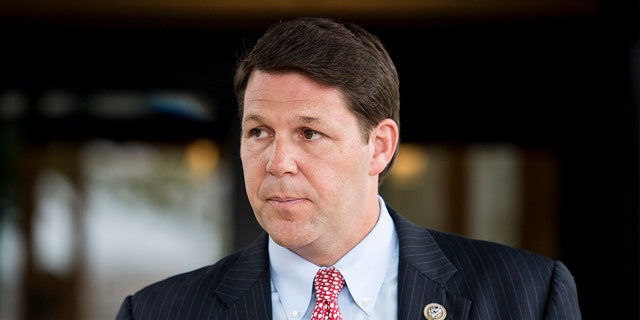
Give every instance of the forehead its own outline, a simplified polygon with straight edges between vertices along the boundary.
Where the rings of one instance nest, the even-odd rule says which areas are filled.
[[[261,111],[276,110],[294,112],[320,112],[329,115],[339,109],[345,112],[349,112],[344,98],[339,88],[321,84],[299,73],[278,73],[259,71],[253,71],[247,84],[244,100],[244,114]]]
[[[306,98],[309,94],[320,95],[341,95],[340,89],[336,87],[322,84],[302,74],[293,72],[269,72],[256,70],[251,73],[248,81],[245,93],[245,98],[250,98],[258,95],[262,97],[273,98],[277,100],[277,98],[286,99],[298,97],[299,98]]]

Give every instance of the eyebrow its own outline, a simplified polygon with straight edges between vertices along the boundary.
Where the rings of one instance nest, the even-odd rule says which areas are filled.
[[[242,122],[244,123],[249,121],[253,121],[262,122],[263,117],[259,116],[261,115],[254,114],[250,114],[245,117],[244,118]]]
[[[297,120],[297,122],[305,123],[322,122],[320,118],[311,116],[298,116],[296,120]],[[264,122],[264,117],[261,116],[257,114],[249,114],[243,119],[243,123],[246,122],[251,121]]]
[[[315,117],[305,116],[299,116],[298,119],[299,122],[306,123],[318,122],[322,122],[319,118]]]

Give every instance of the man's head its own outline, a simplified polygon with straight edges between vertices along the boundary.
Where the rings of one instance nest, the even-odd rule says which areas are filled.
[[[377,37],[357,25],[324,18],[303,17],[295,20],[277,23],[271,26],[257,42],[254,48],[240,60],[235,74],[234,86],[241,118],[244,110],[244,93],[251,71],[258,70],[276,72],[293,72],[300,73],[321,84],[337,87],[343,94],[351,111],[356,115],[361,126],[363,139],[368,139],[369,131],[383,119],[388,118],[393,120],[400,126],[399,114],[400,110],[399,81],[395,66],[384,46]],[[388,166],[379,176],[379,184],[386,177],[395,161],[395,154]]]
[[[242,130],[240,152],[248,198],[258,222],[276,243],[319,265],[331,265],[363,239],[376,224],[379,214],[378,189],[381,176],[385,175],[395,157],[399,138],[398,119],[398,80],[392,63],[379,41],[373,36],[357,26],[346,26],[330,20],[306,18],[277,24],[270,28],[240,63],[236,74],[235,85],[240,110]]]

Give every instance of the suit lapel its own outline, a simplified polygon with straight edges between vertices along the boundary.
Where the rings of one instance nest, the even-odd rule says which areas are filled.
[[[394,220],[399,239],[400,253],[398,276],[398,319],[405,320],[424,319],[423,312],[424,307],[430,303],[437,303],[443,306],[447,312],[447,319],[467,319],[471,301],[446,289],[446,282],[458,271],[455,267],[443,253],[429,232],[425,229],[413,223],[396,213],[393,209],[388,207],[389,212]]]
[[[264,232],[258,239],[243,251],[233,266],[229,266],[229,272],[224,278],[216,290],[217,295],[225,305],[229,307],[226,319],[272,319],[271,287],[268,256],[267,236]]]

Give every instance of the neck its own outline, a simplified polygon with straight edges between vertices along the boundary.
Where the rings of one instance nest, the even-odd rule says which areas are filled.
[[[380,206],[376,195],[375,200],[375,204],[369,205],[366,210],[367,214],[362,218],[354,218],[348,223],[344,223],[343,232],[335,237],[326,237],[326,240],[321,243],[314,243],[304,247],[290,249],[295,253],[318,266],[332,266],[337,263],[340,259],[361,242],[373,229],[377,223],[380,215]]]

